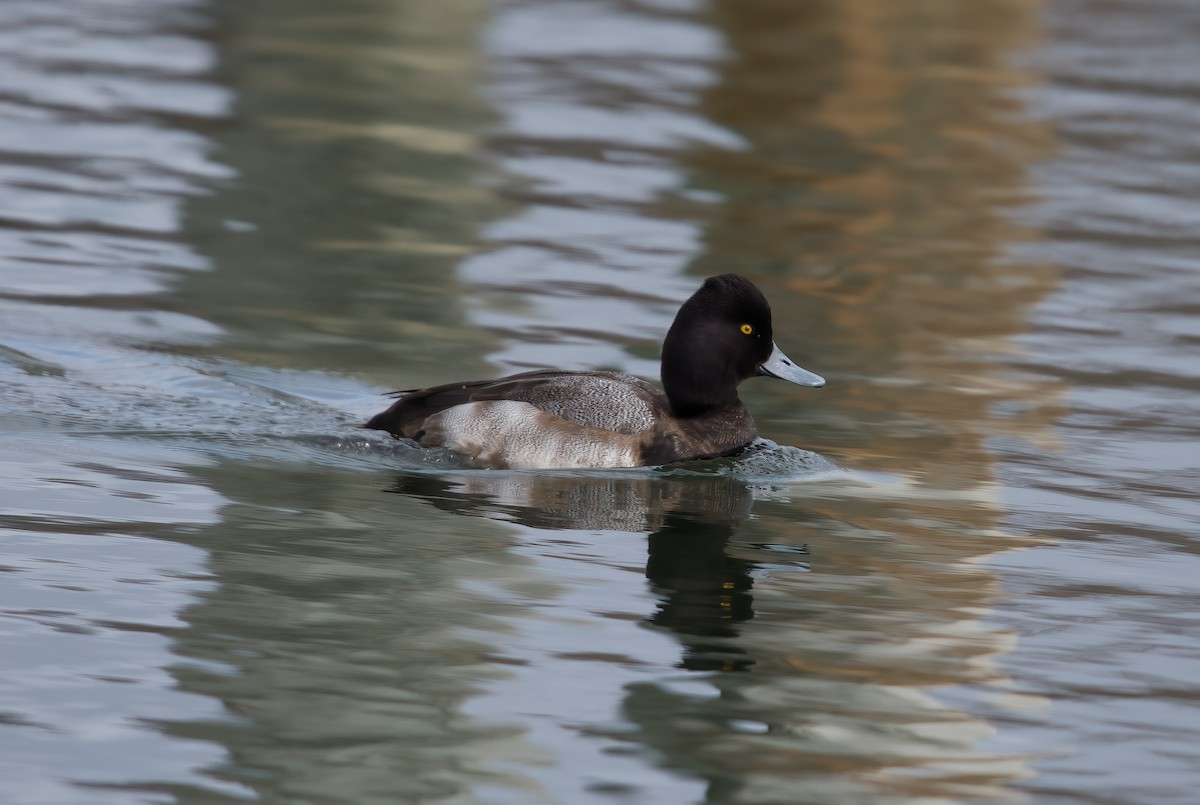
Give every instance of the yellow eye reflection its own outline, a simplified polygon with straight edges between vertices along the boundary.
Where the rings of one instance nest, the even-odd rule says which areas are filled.
[[[744,334],[749,335],[753,333],[753,327],[749,324],[741,324],[740,331]]]

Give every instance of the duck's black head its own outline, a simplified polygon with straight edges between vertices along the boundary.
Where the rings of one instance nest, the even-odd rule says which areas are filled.
[[[823,379],[798,367],[773,344],[771,308],[762,293],[750,280],[734,273],[709,278],[681,307],[664,341],[662,360],[662,382],[674,414],[678,416],[690,416],[738,404],[737,385],[746,378],[761,374],[778,377],[800,385],[819,387],[825,383]]]

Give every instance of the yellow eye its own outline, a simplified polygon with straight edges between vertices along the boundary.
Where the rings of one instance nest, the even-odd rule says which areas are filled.
[[[749,324],[742,324],[740,328],[742,333],[748,335],[753,333],[753,327]]]

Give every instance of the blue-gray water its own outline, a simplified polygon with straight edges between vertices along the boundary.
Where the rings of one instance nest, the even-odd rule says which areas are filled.
[[[1023,797],[1036,803],[1192,803],[1200,786],[1200,360],[1199,6],[1189,0],[816,0],[494,0],[8,0],[0,5],[0,653],[0,803],[674,803],[927,805]],[[818,392],[757,379],[742,390],[771,446],[746,458],[675,469],[566,473],[483,472],[350,426],[387,404],[381,392],[542,366],[619,369],[655,377],[658,345],[678,305],[705,275],[733,270],[752,276],[774,303],[778,343],[830,383]]]

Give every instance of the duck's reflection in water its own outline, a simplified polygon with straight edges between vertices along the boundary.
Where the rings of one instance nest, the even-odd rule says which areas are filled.
[[[734,530],[734,521],[695,521],[686,516],[668,513],[664,518],[663,527],[649,537],[646,575],[663,596],[658,610],[649,620],[674,631],[683,638],[686,652],[680,665],[691,670],[744,670],[754,662],[742,648],[731,644],[739,632],[737,624],[753,618],[752,563],[729,555],[727,547]],[[747,505],[753,500],[746,489],[742,487]]]
[[[680,666],[692,670],[745,670],[755,662],[737,642],[740,623],[753,618],[753,563],[730,554],[729,543],[739,525],[749,518],[754,500],[752,489],[745,481],[718,475],[679,476],[643,473],[622,477],[589,474],[487,473],[478,471],[438,475],[418,474],[401,476],[390,491],[423,499],[446,511],[514,522],[531,528],[567,531],[608,531],[648,533],[648,553],[644,571],[660,600],[645,621],[675,632],[685,648]]]

